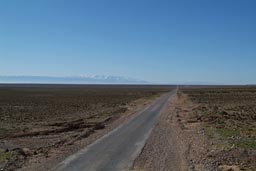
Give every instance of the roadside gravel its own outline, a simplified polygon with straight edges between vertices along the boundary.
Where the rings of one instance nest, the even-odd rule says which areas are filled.
[[[153,130],[152,133],[139,157],[135,161],[133,169],[140,171],[187,171],[202,170],[198,167],[202,167],[198,163],[208,151],[208,147],[209,143],[205,137],[201,129],[200,125],[194,123],[190,123],[189,120],[191,111],[196,107],[194,104],[190,103],[186,100],[186,97],[182,96],[178,93],[169,103],[164,111],[163,111],[158,123]]]

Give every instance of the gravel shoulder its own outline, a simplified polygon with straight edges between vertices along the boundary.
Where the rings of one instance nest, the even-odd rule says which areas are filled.
[[[163,111],[158,123],[153,130],[152,133],[139,157],[137,158],[134,164],[134,170],[147,171],[185,171],[194,169],[193,161],[195,161],[207,152],[208,141],[200,132],[201,127],[197,124],[191,124],[187,122],[189,118],[189,114],[191,110],[197,106],[187,101],[186,97],[178,95],[172,98],[169,102],[165,110]]]

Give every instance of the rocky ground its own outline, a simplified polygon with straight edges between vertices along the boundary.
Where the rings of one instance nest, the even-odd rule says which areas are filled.
[[[183,92],[188,95],[188,99],[194,103],[200,104],[191,114],[191,122],[200,124],[203,130],[203,132],[210,142],[209,150],[210,151],[200,163],[210,168],[214,166],[212,170],[227,170],[232,171],[243,170],[252,171],[256,170],[256,97],[256,88],[247,86],[241,87],[224,87],[193,89],[184,89]]]
[[[0,89],[0,167],[5,170],[35,171],[45,171],[50,169],[66,157],[86,146],[124,122],[134,113],[142,109],[159,95],[169,90],[165,88],[158,89],[152,88],[134,89],[107,89],[97,90],[93,89],[78,91],[73,89],[66,94],[60,89],[54,91],[44,90],[26,89],[21,91],[16,89]],[[178,91],[176,96],[171,99],[163,111],[158,123],[153,130],[151,135],[141,153],[134,163],[133,169],[143,171],[238,171],[242,170],[249,171],[256,171],[256,87],[184,87]]]

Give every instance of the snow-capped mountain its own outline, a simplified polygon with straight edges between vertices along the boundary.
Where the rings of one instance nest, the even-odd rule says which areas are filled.
[[[145,81],[132,78],[119,76],[115,76],[97,75],[81,75],[79,76],[67,76],[63,77],[55,76],[0,76],[0,83],[47,83],[66,84],[144,84],[149,83]]]

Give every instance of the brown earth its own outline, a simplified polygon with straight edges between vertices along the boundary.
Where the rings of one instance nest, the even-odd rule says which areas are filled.
[[[256,141],[255,136],[256,122],[255,118],[256,96],[256,89],[244,87],[236,88],[218,88],[184,88],[180,90],[175,98],[171,101],[163,112],[157,125],[153,130],[151,135],[142,152],[135,162],[134,167],[135,170],[150,171],[181,171],[185,170],[194,171],[234,171],[243,170],[252,171],[256,170],[256,156],[255,145]]]
[[[211,146],[209,146],[210,151],[202,162],[205,165],[213,162],[215,166],[215,170],[239,170],[256,171],[256,87],[243,86],[245,87],[222,87],[212,88],[190,89],[183,89],[182,91],[188,95],[188,99],[199,105],[191,115],[191,122],[197,123],[201,124],[207,137],[211,142]]]
[[[4,87],[0,87],[0,169],[8,171],[20,169],[21,170],[31,171],[35,170],[40,171],[48,170],[54,166],[58,162],[94,141],[116,127],[123,122],[134,113],[142,109],[161,94],[170,90],[170,87],[148,86],[84,86],[70,87],[66,86],[48,87],[43,87],[39,86],[33,87]]]

